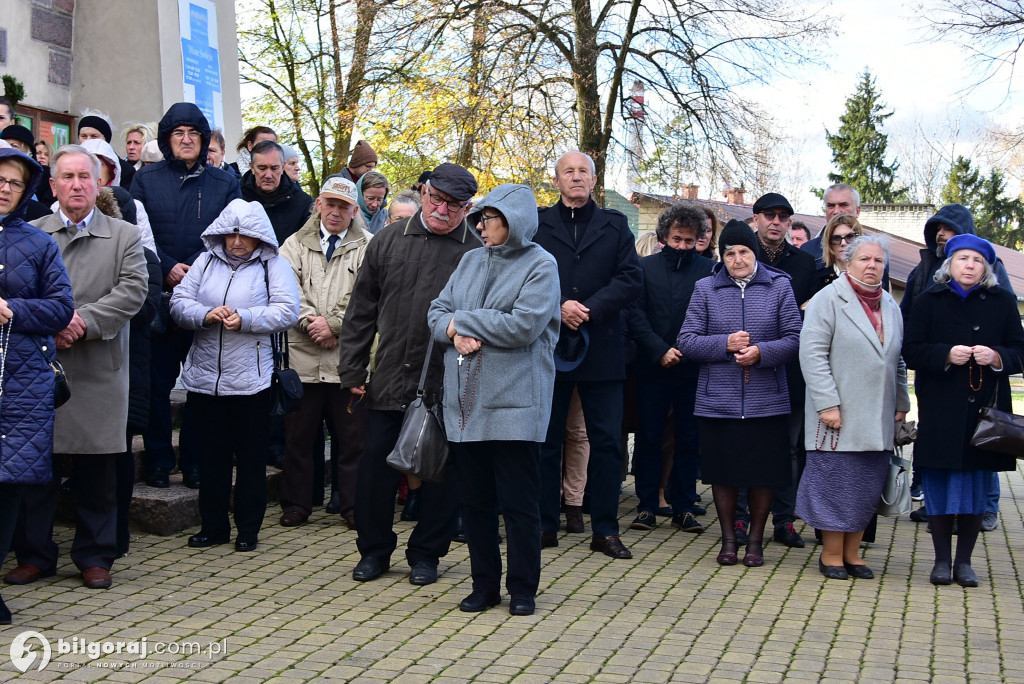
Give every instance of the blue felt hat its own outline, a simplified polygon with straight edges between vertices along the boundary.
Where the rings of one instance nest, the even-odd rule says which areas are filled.
[[[960,234],[951,238],[945,243],[944,252],[948,258],[956,251],[962,249],[969,249],[980,253],[986,260],[990,264],[995,264],[996,256],[993,245],[988,241],[982,238],[972,234]]]
[[[581,365],[586,356],[589,345],[590,334],[587,327],[584,323],[576,331],[566,326],[562,327],[558,341],[555,348],[554,359],[556,371],[567,372],[574,370]]]

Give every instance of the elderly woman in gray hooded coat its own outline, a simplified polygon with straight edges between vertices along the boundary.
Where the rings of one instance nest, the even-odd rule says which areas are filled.
[[[237,531],[235,546],[238,551],[254,551],[266,508],[265,470],[269,454],[270,385],[272,369],[271,334],[287,330],[299,321],[299,293],[290,264],[280,256],[274,230],[262,205],[235,198],[201,236],[207,251],[198,257],[182,282],[174,290],[170,304],[172,317],[183,329],[195,331],[194,341],[183,367],[182,382],[194,411],[199,448],[200,472],[199,504],[202,528],[188,540],[188,546],[200,548],[228,542],[230,536],[229,503],[231,498],[232,462],[237,461],[234,503],[234,518]]]
[[[538,227],[537,203],[531,191],[524,185],[503,184],[494,189],[475,207],[476,215],[471,218],[486,247],[469,251],[427,313],[434,340],[445,345],[444,406],[445,426],[455,462],[472,570],[473,592],[459,604],[463,612],[478,612],[500,603],[501,558],[498,541],[498,507],[506,521],[508,564],[506,587],[511,595],[509,612],[514,615],[532,615],[540,574],[539,451],[546,434],[555,379],[554,352],[560,321],[558,274],[554,258],[531,240]]]

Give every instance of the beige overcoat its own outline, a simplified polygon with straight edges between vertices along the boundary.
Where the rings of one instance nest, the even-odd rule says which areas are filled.
[[[147,295],[148,274],[139,229],[130,223],[109,217],[96,210],[87,228],[81,230],[63,225],[59,213],[34,221],[34,225],[50,235],[57,243],[70,278],[76,310],[87,326],[86,335],[67,349],[58,351],[58,357],[67,372],[72,395],[70,400],[56,411],[54,434],[54,453],[103,454],[123,452],[126,446],[125,436],[128,406],[129,375],[128,352],[130,319],[140,310]]]

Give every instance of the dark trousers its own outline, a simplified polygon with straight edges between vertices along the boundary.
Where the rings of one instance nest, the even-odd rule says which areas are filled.
[[[200,447],[200,475],[199,506],[203,532],[210,536],[227,538],[230,534],[229,507],[231,496],[232,468],[235,464],[234,520],[238,538],[245,540],[256,540],[266,511],[267,498],[266,481],[266,467],[269,454],[269,430],[270,392],[269,388],[252,395],[218,396],[189,392],[188,401],[194,407],[195,428]]]
[[[541,529],[546,533],[558,532],[560,520],[561,463],[568,409],[574,385],[578,390],[591,449],[588,467],[587,484],[593,533],[596,538],[619,534],[618,515],[622,461],[621,431],[623,412],[623,381],[571,381],[556,379],[551,416],[545,441],[541,449],[540,463],[541,471]]]
[[[132,449],[132,434],[129,430],[126,436],[127,447],[125,452],[118,455],[116,465],[116,496],[117,504],[116,527],[116,548],[118,557],[128,554],[130,542],[130,508],[133,495],[136,471],[134,456]]]
[[[337,442],[339,450],[334,477],[341,500],[341,516],[354,515],[359,460],[365,446],[368,417],[367,409],[361,401],[349,414],[348,409],[352,393],[338,384],[320,383],[303,383],[303,396],[299,401],[297,410],[285,415],[286,431],[286,449],[285,464],[280,486],[280,498],[282,510],[299,512],[307,516],[312,513],[315,468],[314,463],[318,458],[322,466],[324,456],[323,441],[318,453],[315,447],[325,411],[329,414],[333,425],[332,446]]]
[[[174,469],[175,455],[172,444],[172,432],[173,428],[170,401],[170,396],[192,343],[193,336],[191,332],[175,328],[163,333],[152,332],[150,339],[151,350],[150,373],[150,413],[148,426],[143,434],[146,452],[146,466],[150,473],[155,467],[170,471]],[[179,465],[183,471],[199,467],[197,440],[193,423],[193,408],[188,401],[183,409],[181,429],[179,435]]]
[[[541,570],[539,496],[540,492],[539,443],[519,441],[489,441],[451,444],[452,453],[456,461],[459,493],[463,514],[463,523],[469,549],[474,590],[493,595],[499,595],[502,566],[498,537],[498,513],[500,509],[505,521],[507,543],[508,569],[505,586],[512,596],[536,596]]]
[[[697,378],[674,377],[666,374],[661,377],[639,378],[637,399],[639,418],[639,425],[633,459],[636,492],[639,499],[638,510],[654,513],[658,507],[662,465],[661,446],[669,410],[672,409],[675,438],[674,462],[670,475],[668,491],[673,512],[680,514],[690,510],[696,500],[696,483],[699,464],[699,432],[697,419],[694,415]]]
[[[791,460],[791,483],[788,487],[775,489],[771,507],[773,525],[778,526],[796,522],[795,510],[796,496],[799,483],[806,461],[806,453],[804,445],[804,418],[803,405],[792,407],[788,420]],[[737,498],[736,519],[750,523],[746,488],[741,488]]]
[[[77,518],[75,534],[71,549],[71,559],[80,570],[95,567],[110,569],[116,556],[116,465],[119,454],[70,454]],[[23,486],[19,521],[14,540],[14,548],[19,564],[32,564],[46,572],[56,570],[59,550],[53,539],[53,525],[59,498],[63,455],[54,454],[53,461],[54,478],[48,484]]]
[[[357,546],[362,557],[376,557],[386,565],[390,565],[390,558],[397,546],[397,536],[393,530],[396,497],[401,474],[386,464],[386,459],[396,444],[404,415],[401,411],[369,410],[368,430],[365,448],[359,463],[355,515],[358,533]],[[454,481],[455,469],[449,461],[444,483],[423,482],[420,492],[420,517],[409,539],[406,555],[409,564],[426,561],[436,564],[449,550],[458,508],[458,491]]]
[[[0,567],[3,563],[11,548],[18,520],[22,485],[14,484],[0,484]]]

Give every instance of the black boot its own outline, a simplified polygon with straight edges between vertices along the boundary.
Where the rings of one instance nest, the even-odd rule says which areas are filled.
[[[340,494],[337,490],[333,491],[329,502],[326,507],[326,512],[329,514],[339,514],[341,509]]]
[[[400,516],[400,520],[405,521],[419,521],[419,500],[420,492],[418,488],[416,489],[409,489],[405,505]],[[461,530],[461,515],[459,521],[459,526]]]
[[[467,539],[466,538],[462,515],[460,511],[457,517],[455,530],[452,536],[452,542],[466,543]]]
[[[0,625],[8,625],[12,624],[12,614],[10,610],[3,601],[2,596],[0,596]]]

